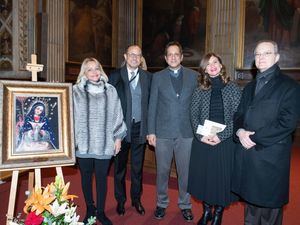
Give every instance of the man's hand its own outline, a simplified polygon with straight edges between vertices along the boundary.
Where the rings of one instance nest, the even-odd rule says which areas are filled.
[[[257,144],[251,140],[250,135],[252,135],[256,132],[251,131],[247,131],[243,129],[239,129],[236,133],[237,137],[238,136],[241,143],[244,148],[249,149],[255,146]]]
[[[153,145],[151,146],[156,147],[156,135],[154,134],[150,134],[146,136],[148,137],[147,138],[149,145]]]

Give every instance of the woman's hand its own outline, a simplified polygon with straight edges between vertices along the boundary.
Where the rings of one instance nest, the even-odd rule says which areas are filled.
[[[115,155],[116,155],[120,152],[121,148],[121,139],[116,139],[114,145],[115,151]]]
[[[201,139],[202,142],[213,146],[219,144],[221,142],[218,136],[216,135],[212,136],[203,136]]]

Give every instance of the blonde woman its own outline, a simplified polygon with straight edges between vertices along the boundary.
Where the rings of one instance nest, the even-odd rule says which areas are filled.
[[[108,78],[102,68],[101,64],[94,58],[87,58],[83,61],[77,81],[73,88],[75,133],[76,155],[80,170],[81,176],[81,183],[87,209],[83,223],[87,223],[88,217],[95,216],[104,225],[111,225],[112,223],[106,216],[104,212],[106,194],[107,192],[107,175],[111,157],[115,155],[120,151],[121,141],[126,134],[126,126],[123,120],[123,116],[119,98],[117,93],[114,87],[107,83]],[[94,206],[92,187],[92,177],[94,173],[96,178],[97,206]]]

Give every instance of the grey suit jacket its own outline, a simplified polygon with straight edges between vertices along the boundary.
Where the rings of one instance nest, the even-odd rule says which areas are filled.
[[[159,138],[176,138],[181,137],[186,138],[193,137],[192,127],[191,126],[189,109],[192,95],[194,90],[197,85],[197,78],[198,74],[196,71],[183,67],[183,78],[182,91],[180,97],[177,97],[171,79],[168,68],[153,74],[151,89],[149,106],[148,115],[148,134],[155,134]]]

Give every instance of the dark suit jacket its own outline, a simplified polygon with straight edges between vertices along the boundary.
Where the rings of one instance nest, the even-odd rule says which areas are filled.
[[[127,70],[126,65],[112,72],[109,77],[109,83],[113,85],[116,89],[118,93],[123,111],[125,122],[127,126],[127,136],[125,137],[126,141],[131,142],[131,123],[132,113],[131,102],[132,102]],[[151,83],[152,74],[139,68],[139,80],[141,87],[142,96],[141,101],[141,114],[142,112],[141,118],[140,139],[140,143],[146,142],[146,138],[148,127],[147,128],[148,106]]]
[[[154,74],[152,82],[151,93],[149,107],[149,115],[148,120],[149,134],[155,134],[159,138],[176,138],[180,137],[187,138],[192,138],[193,134],[191,125],[190,118],[189,108],[192,94],[197,85],[197,72],[188,68],[183,67],[183,78],[182,91],[180,97],[178,98],[175,91],[170,77],[168,68]]]
[[[240,105],[235,117],[235,132],[240,128],[250,131],[254,131],[256,133],[250,137],[257,145],[249,150],[244,149],[241,143],[236,151],[235,170],[234,168],[235,177],[232,189],[244,199],[249,202],[256,205],[271,208],[277,208],[281,207],[288,202],[289,184],[290,159],[292,140],[292,134],[296,127],[299,118],[300,100],[300,85],[285,75],[281,73],[280,69],[278,66],[274,73],[274,77],[264,86],[258,94],[254,96],[256,82],[254,81],[248,84],[244,89]]]

